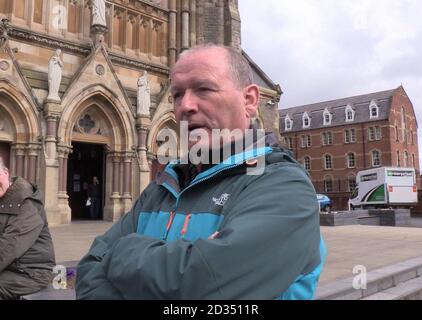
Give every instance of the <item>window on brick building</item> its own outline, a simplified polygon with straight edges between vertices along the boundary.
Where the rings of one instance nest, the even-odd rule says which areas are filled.
[[[332,164],[332,156],[330,155],[324,155],[324,167],[327,171],[328,170],[332,169],[333,165]]]
[[[308,135],[306,137],[306,145],[309,149],[312,145],[312,142],[311,137],[312,136]]]
[[[291,131],[292,129],[293,122],[289,116],[290,115],[286,115],[285,122],[285,131]]]
[[[352,175],[347,178],[347,189],[349,192],[353,192],[355,190],[356,186],[356,177],[353,175]]]
[[[344,132],[344,140],[346,144],[351,143],[355,143],[356,141],[356,133],[355,129],[346,129]]]
[[[311,119],[308,114],[309,113],[305,112],[302,117],[303,128],[309,128],[311,123]]]
[[[330,176],[325,176],[324,179],[324,192],[328,193],[333,192],[333,178]]]
[[[406,150],[404,153],[404,157],[403,161],[404,163],[404,167],[408,167],[409,166],[408,157],[408,153]]]
[[[293,141],[292,137],[285,137],[284,139],[286,147],[290,150],[293,150]]]
[[[402,167],[401,166],[400,151],[397,150],[396,152],[397,164],[398,167]]]
[[[416,163],[415,154],[412,154],[412,167],[415,168],[416,168]]]
[[[305,158],[304,156],[304,166],[305,170],[310,171],[311,169],[311,158],[306,156]]]
[[[382,132],[381,127],[377,126],[375,128],[375,140],[379,141],[380,140],[382,139]]]
[[[332,137],[332,133],[330,132],[323,132],[322,135],[322,143],[324,146],[328,145],[332,145],[333,141]]]
[[[399,141],[398,128],[396,124],[395,129],[395,139],[397,143]]]
[[[346,122],[353,122],[354,120],[355,112],[351,106],[352,105],[348,105],[346,108],[345,113],[346,118]]]
[[[301,138],[301,144],[302,148],[310,148],[311,146],[311,136],[309,135],[302,135]]]
[[[414,145],[414,134],[412,130],[410,131],[411,139],[411,144]]]
[[[374,141],[375,139],[375,128],[373,127],[369,127],[368,130],[368,137],[369,141]]]
[[[348,153],[347,156],[347,164],[348,168],[354,168],[356,166],[356,162],[355,155],[354,153]]]
[[[403,142],[407,142],[406,135],[406,115],[404,107],[402,107],[401,110],[401,126]]]
[[[379,117],[379,108],[374,100],[372,101],[371,102],[369,106],[370,118],[371,119],[375,119]]]
[[[329,112],[327,108],[326,108],[323,113],[323,125],[331,125],[332,118],[332,114]]]
[[[354,129],[350,129],[350,141],[351,143],[355,143],[356,141],[356,130]]]
[[[378,150],[374,150],[373,152],[372,150],[372,166],[375,167],[381,166],[381,159],[380,152]]]

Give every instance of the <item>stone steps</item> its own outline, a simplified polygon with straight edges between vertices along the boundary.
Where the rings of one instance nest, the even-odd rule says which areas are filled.
[[[422,291],[422,256],[368,272],[367,275],[367,284],[366,289],[353,289],[353,281],[354,277],[350,277],[345,279],[319,286],[316,293],[315,300],[358,300],[367,298],[380,299],[385,299],[394,297],[398,299],[406,299],[419,296]]]

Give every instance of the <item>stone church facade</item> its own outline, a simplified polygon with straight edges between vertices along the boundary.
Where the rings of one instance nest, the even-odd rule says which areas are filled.
[[[241,51],[240,22],[237,0],[121,0],[105,1],[106,26],[92,25],[92,0],[1,0],[0,5],[0,152],[13,174],[22,176],[39,186],[45,195],[45,205],[49,223],[53,225],[68,223],[73,219],[83,219],[88,216],[86,210],[87,188],[93,176],[99,177],[102,189],[101,195],[102,219],[114,221],[131,208],[133,202],[159,169],[156,158],[158,149],[157,136],[161,129],[170,128],[177,131],[169,88],[169,71],[182,51],[197,44],[211,42],[232,46]],[[268,132],[279,133],[278,114],[278,102],[282,92],[244,52],[253,70],[256,83],[261,87],[261,100],[256,122]],[[60,101],[47,99],[49,89],[48,74],[49,61],[57,49],[61,49],[60,56],[63,65],[59,93]],[[151,96],[150,115],[137,114],[137,79],[147,70]]]

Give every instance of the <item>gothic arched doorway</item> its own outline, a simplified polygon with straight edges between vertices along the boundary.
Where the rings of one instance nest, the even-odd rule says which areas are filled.
[[[69,156],[68,162],[67,181],[67,194],[69,197],[69,205],[71,209],[72,220],[84,220],[88,219],[95,220],[99,220],[103,219],[103,215],[105,188],[105,145],[75,142],[72,142],[72,152]],[[99,207],[94,211],[94,205],[86,206],[87,199],[90,195],[88,190],[93,181],[94,176],[98,178],[99,183],[98,188],[98,203],[94,204]]]

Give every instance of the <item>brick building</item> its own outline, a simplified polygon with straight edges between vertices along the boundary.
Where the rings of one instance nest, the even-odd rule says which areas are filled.
[[[177,131],[169,89],[169,71],[182,51],[197,44],[210,42],[227,45],[241,50],[241,24],[237,0],[109,0],[105,1],[81,0],[0,0],[0,121],[0,153],[5,159],[13,175],[20,175],[40,186],[45,195],[47,217],[50,224],[59,224],[86,217],[86,189],[93,175],[99,176],[102,187],[103,220],[116,220],[131,207],[133,201],[150,181],[157,168],[157,136],[161,129],[168,128]],[[261,101],[256,121],[268,131],[278,132],[277,105],[282,91],[245,55],[253,69],[256,82],[261,86]],[[49,100],[48,67],[53,54],[58,54],[62,63],[61,78],[57,99]],[[148,74],[151,104],[148,116],[137,111],[138,80],[145,70]],[[93,3],[99,12],[105,12],[103,19],[94,18]]]
[[[386,166],[412,167],[416,169],[417,177],[420,176],[419,166],[417,132],[418,127],[413,106],[403,87],[401,86],[396,89],[324,102],[317,103],[280,110],[280,132],[287,147],[292,150],[297,160],[302,163],[309,173],[318,193],[325,193],[333,199],[333,210],[342,210],[347,208],[347,202],[356,184],[356,175],[359,171],[375,167]]]

